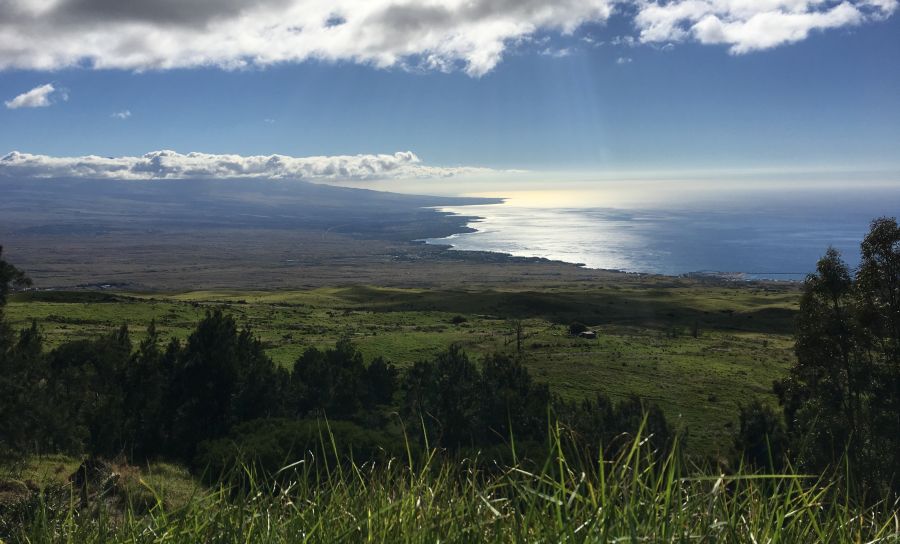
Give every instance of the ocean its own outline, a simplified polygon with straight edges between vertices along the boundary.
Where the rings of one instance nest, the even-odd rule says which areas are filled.
[[[580,264],[592,268],[671,275],[698,274],[722,275],[739,279],[799,280],[815,270],[816,263],[830,245],[837,248],[851,267],[858,265],[860,242],[867,232],[872,219],[882,216],[897,216],[900,211],[900,187],[882,187],[878,189],[857,190],[845,188],[839,190],[790,192],[744,192],[707,199],[681,200],[669,204],[657,202],[643,206],[615,207],[542,205],[541,201],[556,202],[559,198],[511,198],[502,204],[445,208],[447,212],[480,218],[469,223],[477,232],[456,234],[446,238],[428,239],[426,243],[451,245],[454,250],[473,250],[505,253],[517,256],[538,257]],[[592,202],[590,195],[584,195],[584,202]]]

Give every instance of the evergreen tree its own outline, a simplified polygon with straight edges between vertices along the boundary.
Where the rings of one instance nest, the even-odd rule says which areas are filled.
[[[900,307],[900,230],[895,219],[880,218],[874,221],[862,245],[862,259],[855,278],[835,250],[830,249],[817,265],[817,272],[806,279],[797,322],[796,347],[797,361],[785,379],[775,383],[775,391],[782,403],[793,450],[801,466],[809,470],[848,466],[855,482],[861,487],[900,485],[896,477],[900,462]]]
[[[739,418],[739,428],[735,437],[734,446],[737,453],[748,465],[762,469],[766,469],[776,473],[783,469],[787,452],[785,430],[780,415],[769,406],[755,399],[751,404],[741,407]]]
[[[550,394],[546,384],[535,384],[527,370],[518,359],[511,358],[504,354],[494,354],[485,357],[482,364],[479,403],[479,423],[483,442],[487,443],[509,440],[512,434],[518,440],[541,438],[546,434],[547,417]]]

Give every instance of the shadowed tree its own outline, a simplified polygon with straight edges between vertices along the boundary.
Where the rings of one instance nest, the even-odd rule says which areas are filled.
[[[120,329],[94,339],[73,341],[61,345],[49,353],[50,377],[54,408],[58,416],[50,422],[55,426],[55,434],[59,436],[59,449],[76,452],[83,451],[96,455],[113,456],[124,452],[126,439],[125,374],[131,352],[131,344],[127,328],[123,325]]]
[[[547,410],[550,400],[550,393],[546,384],[535,384],[527,370],[520,361],[503,354],[494,354],[485,357],[482,363],[479,403],[479,417],[483,444],[509,440],[512,432],[517,440],[543,438],[546,433]]]
[[[174,409],[170,439],[172,453],[190,461],[194,454],[196,445],[203,440],[224,436],[232,425],[238,422],[276,415],[282,403],[281,395],[286,377],[276,369],[258,340],[246,329],[239,332],[233,318],[215,310],[206,314],[181,350],[174,365],[171,396]]]
[[[784,408],[785,420],[798,461],[806,469],[821,470],[829,466],[842,466],[845,454],[854,481],[862,487],[891,485],[898,488],[897,469],[900,464],[900,338],[900,230],[895,219],[881,218],[874,221],[861,247],[861,264],[854,279],[836,251],[830,248],[817,265],[817,272],[806,279],[797,322],[796,345],[797,362],[791,369],[787,378],[776,383],[775,390]]]
[[[372,400],[367,377],[367,372],[362,355],[349,339],[338,340],[334,347],[322,351],[316,348],[309,348],[296,360],[291,377],[291,388],[297,413],[302,416],[312,412],[324,412],[328,417],[343,418],[355,415]],[[390,379],[385,375],[377,378]],[[390,387],[382,383],[378,386]],[[393,393],[385,390],[384,394]]]
[[[2,258],[3,246],[0,246],[0,312],[2,312],[2,307],[6,304],[8,296],[12,288],[17,287],[23,287],[30,286],[32,283],[25,273],[6,261]]]
[[[735,437],[734,446],[738,455],[742,456],[743,460],[751,466],[776,472],[783,470],[786,453],[786,441],[785,430],[780,415],[769,406],[755,399],[750,404],[741,407],[739,418],[739,428]]]
[[[404,401],[404,411],[415,426],[422,424],[430,444],[455,449],[472,444],[475,439],[479,412],[480,374],[477,368],[459,346],[455,345],[437,356],[433,361],[416,363],[406,374],[403,381]]]

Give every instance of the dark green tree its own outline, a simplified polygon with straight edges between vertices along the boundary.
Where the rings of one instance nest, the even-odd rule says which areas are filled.
[[[861,391],[868,379],[869,366],[857,344],[857,333],[853,319],[854,301],[853,284],[849,270],[836,250],[830,248],[817,265],[817,272],[806,279],[797,322],[795,351],[798,359],[790,371],[788,378],[776,384],[776,391],[784,407],[787,426],[797,444],[796,451],[805,467],[820,469],[831,464],[838,463],[847,447],[852,447],[862,438],[860,434],[866,430],[857,426],[860,413]]]
[[[406,374],[403,381],[404,412],[411,423],[417,427],[422,426],[430,445],[456,449],[473,444],[477,437],[481,377],[478,369],[459,346],[454,345],[431,361],[416,363]]]
[[[892,486],[898,488],[897,470],[900,465],[900,347],[900,230],[895,219],[882,218],[874,221],[861,247],[861,264],[854,278],[836,250],[830,249],[817,265],[817,272],[806,279],[797,324],[795,348],[797,359],[787,378],[775,383],[775,391],[782,403],[793,452],[802,468],[821,471],[828,467],[849,467],[852,480],[861,488]]]
[[[482,363],[479,400],[479,424],[482,443],[490,443],[510,440],[511,434],[516,440],[541,439],[546,435],[548,408],[550,400],[550,392],[546,384],[535,384],[520,360],[501,354],[494,354],[485,357]]]
[[[323,412],[326,416],[339,419],[351,417],[359,412],[365,405],[368,395],[366,384],[366,369],[362,355],[349,339],[338,340],[335,347],[322,351],[316,348],[308,348],[295,363],[291,377],[291,383],[297,414],[301,416],[316,412]]]
[[[170,452],[186,460],[193,458],[197,444],[201,441],[224,436],[232,425],[242,421],[279,415],[283,386],[278,380],[286,380],[266,355],[260,342],[247,330],[239,331],[233,318],[215,310],[206,314],[178,354],[172,373],[170,401],[174,408],[169,435]]]
[[[55,442],[55,449],[78,453],[83,452],[110,457],[125,452],[127,417],[125,399],[125,373],[131,354],[131,344],[127,328],[123,325],[120,329],[94,339],[73,341],[61,345],[49,353],[50,380],[49,384],[55,415],[46,421]]]
[[[367,392],[366,398],[368,406],[385,405],[391,404],[397,387],[398,377],[398,372],[396,368],[382,357],[378,357],[371,361],[366,369],[364,382],[366,386]]]
[[[127,366],[125,384],[126,390],[125,399],[127,419],[126,424],[126,442],[131,455],[138,459],[145,459],[164,452],[163,446],[168,442],[169,421],[172,412],[169,407],[173,370],[181,346],[176,342],[166,350],[159,349],[160,338],[154,321],[147,327],[147,336],[139,345]]]
[[[30,286],[32,283],[24,272],[6,261],[2,258],[3,248],[4,247],[0,246],[0,312],[2,312],[2,307],[6,304],[8,296],[12,288]]]
[[[46,359],[43,352],[43,336],[34,321],[30,327],[21,331],[16,342],[5,346],[0,355],[0,415],[0,457],[19,457],[30,451],[40,451],[48,448],[45,420],[52,413],[46,385],[48,374]]]
[[[734,442],[735,452],[750,466],[771,471],[776,474],[783,469],[787,452],[786,449],[787,443],[785,430],[780,415],[768,405],[754,399],[750,404],[740,407],[739,426]]]
[[[594,463],[601,453],[607,457],[615,455],[620,452],[622,447],[629,447],[639,431],[643,440],[648,440],[653,451],[662,456],[669,452],[674,436],[674,432],[658,405],[646,402],[635,395],[631,395],[616,403],[605,394],[599,391],[593,399],[585,399],[579,402],[566,401],[557,397],[554,401],[554,410],[559,420],[573,435],[578,449],[577,454],[589,463]]]

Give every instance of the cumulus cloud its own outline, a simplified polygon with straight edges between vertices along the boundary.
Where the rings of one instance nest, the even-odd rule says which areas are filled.
[[[112,114],[111,117],[118,119],[123,120],[130,118],[132,114],[131,114],[130,110],[126,109]]]
[[[475,77],[494,69],[508,48],[548,34],[571,34],[584,24],[604,24],[615,12],[632,21],[642,43],[664,43],[690,40],[727,46],[738,54],[803,40],[811,31],[854,25],[887,17],[895,11],[900,0],[387,0],[85,0],[0,0],[0,69],[52,70],[68,67],[143,70],[214,66],[229,69],[309,60],[346,61],[381,67],[402,67],[448,71],[460,69]]]
[[[68,96],[64,90],[57,89],[53,84],[48,83],[34,88],[15,97],[10,100],[4,102],[5,106],[9,109],[46,107],[52,105],[56,99],[67,100]]]
[[[302,180],[325,182],[358,181],[385,179],[409,179],[442,178],[465,175],[483,175],[497,172],[491,169],[471,167],[442,167],[425,165],[412,151],[382,154],[335,156],[294,157],[281,155],[251,156],[196,153],[181,154],[174,151],[164,150],[151,152],[142,156],[110,157],[93,156],[71,157],[58,157],[12,152],[0,158],[0,176],[24,178],[79,178],[131,180],[257,178]]]
[[[444,70],[462,69],[474,76],[485,74],[497,65],[509,44],[540,32],[571,33],[586,22],[601,23],[608,19],[617,0],[455,0],[416,2],[405,0],[144,0],[1,0],[0,5],[0,68],[53,69],[71,66],[143,70],[201,66],[242,67],[309,60],[352,61],[381,67],[412,66]]]
[[[645,43],[672,42],[694,40],[706,44],[725,44],[732,54],[741,54],[801,41],[814,31],[853,26],[890,16],[897,8],[898,0],[845,0],[838,2],[830,0],[680,0],[658,1],[643,0],[635,17],[635,24],[640,33],[640,40]]]

